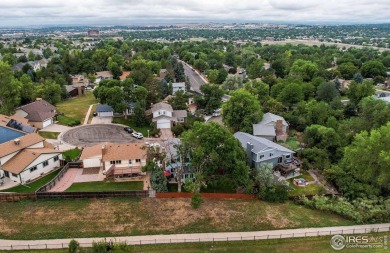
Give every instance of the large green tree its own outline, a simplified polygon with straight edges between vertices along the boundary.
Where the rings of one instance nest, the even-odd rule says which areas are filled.
[[[318,66],[314,63],[313,62],[300,59],[299,59],[295,61],[291,67],[290,72],[289,74],[293,76],[301,77],[303,81],[311,81],[314,76],[314,75],[318,70]]]
[[[182,142],[190,151],[191,165],[195,168],[197,172],[202,174],[206,182],[216,176],[220,175],[222,173],[230,177],[233,181],[235,187],[242,186],[247,186],[249,178],[249,168],[246,163],[246,155],[239,142],[227,129],[214,122],[206,123],[195,122],[192,129],[182,134]]]
[[[372,60],[365,63],[364,63],[361,69],[361,73],[363,76],[364,77],[369,78],[373,78],[377,76],[381,76],[386,77],[387,75],[387,70],[385,66],[380,61]]]
[[[256,96],[252,94],[246,90],[242,89],[233,92],[229,100],[223,107],[223,120],[225,124],[235,132],[240,131],[251,133],[252,131],[252,125],[256,123],[262,119],[263,114],[261,106],[259,101]]]
[[[361,83],[358,83],[353,80],[350,84],[347,91],[347,95],[351,102],[356,105],[365,97],[372,96],[375,92],[375,90],[372,81],[366,80]]]

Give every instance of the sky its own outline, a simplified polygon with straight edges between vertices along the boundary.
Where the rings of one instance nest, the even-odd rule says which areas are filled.
[[[0,0],[0,26],[60,25],[121,25],[144,24],[159,24],[201,22],[248,22],[271,23],[335,23],[390,23],[390,0]]]

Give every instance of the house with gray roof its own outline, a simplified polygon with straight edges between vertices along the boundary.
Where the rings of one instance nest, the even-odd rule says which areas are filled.
[[[97,116],[100,117],[113,117],[114,109],[110,106],[106,104],[99,104],[101,105],[97,105],[96,110]]]
[[[264,114],[262,120],[256,124],[253,124],[253,135],[260,137],[262,137],[272,141],[281,141],[279,140],[285,141],[288,137],[289,124],[287,123],[283,117],[267,112],[269,113]]]
[[[52,105],[48,102],[38,97],[36,101],[25,105],[18,108],[17,109],[14,115],[19,117],[26,118],[31,126],[36,128],[41,129],[54,123],[54,118],[57,114],[56,107]]]
[[[176,83],[172,83],[172,95],[175,95],[177,91],[178,92],[180,90],[182,90],[185,94],[186,90],[186,86],[184,82],[180,82]]]
[[[283,165],[291,161],[295,152],[276,143],[265,138],[261,137],[254,136],[250,134],[242,132],[235,132],[234,137],[240,141],[241,145],[246,151],[249,165],[253,168],[258,168],[261,164],[265,163],[269,163],[275,166],[279,164]]]
[[[156,123],[158,129],[165,129],[170,128],[176,123],[180,123],[184,122],[187,117],[187,111],[185,110],[173,110],[171,105],[167,103],[161,102],[152,105],[151,110],[150,110],[153,115],[153,117],[152,121]]]

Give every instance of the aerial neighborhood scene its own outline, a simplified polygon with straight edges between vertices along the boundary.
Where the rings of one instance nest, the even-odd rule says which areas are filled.
[[[295,1],[280,0],[248,1],[131,1],[7,1],[0,2],[0,213],[0,252],[86,253],[91,252],[328,252],[389,252],[390,220],[390,15],[390,2],[382,1]]]

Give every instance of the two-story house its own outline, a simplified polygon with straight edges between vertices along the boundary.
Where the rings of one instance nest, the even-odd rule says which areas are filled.
[[[292,161],[293,157],[294,151],[291,150],[269,140],[265,138],[261,137],[254,136],[247,133],[241,132],[236,132],[234,135],[235,138],[239,140],[242,146],[246,151],[248,159],[248,162],[251,168],[258,168],[261,164],[265,163],[269,163],[275,166],[279,164],[285,164]]]
[[[253,135],[260,137],[262,137],[272,141],[281,141],[279,140],[285,141],[288,137],[289,124],[287,123],[283,117],[276,115],[272,113],[268,112],[263,115],[263,119],[259,122],[257,124],[253,124]]]
[[[179,82],[177,83],[172,83],[172,95],[173,95],[177,94],[175,93],[181,90],[185,93],[186,91],[186,86],[184,82]]]
[[[153,104],[151,110],[153,117],[152,121],[156,123],[158,129],[163,129],[170,128],[172,127],[174,123],[184,123],[186,118],[187,118],[187,111],[185,110],[173,110],[171,105],[166,103],[160,102],[161,103]]]
[[[110,143],[106,144],[100,144],[90,147],[84,148],[80,157],[83,162],[83,168],[102,168],[106,177],[113,175],[116,177],[129,177],[143,175],[142,166],[146,166],[147,151],[143,143],[133,143],[119,144]]]
[[[15,135],[18,131],[4,127],[0,127],[2,129],[0,132],[0,178],[17,182],[22,184],[27,183],[55,169],[60,167],[60,160],[62,156],[61,152],[53,147],[54,146],[47,142],[39,135],[35,133]],[[7,138],[11,135],[15,137],[11,139]],[[7,139],[2,138],[4,134]]]

